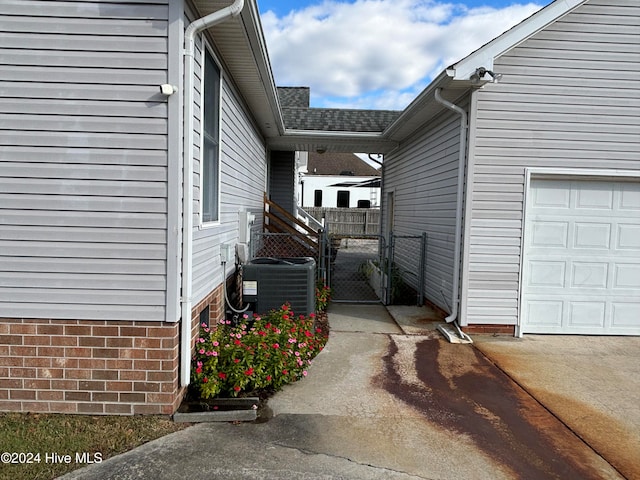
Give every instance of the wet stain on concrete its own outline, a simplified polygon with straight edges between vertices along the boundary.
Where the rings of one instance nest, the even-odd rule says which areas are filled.
[[[602,470],[603,462],[573,433],[483,356],[470,346],[450,345],[439,339],[420,340],[416,345],[415,366],[418,382],[408,381],[400,372],[395,358],[399,351],[396,343],[391,336],[389,350],[384,359],[382,373],[377,380],[383,388],[423,414],[429,423],[472,439],[477,447],[521,479],[599,479],[612,476]]]
[[[640,479],[640,443],[638,435],[632,433],[625,427],[612,418],[583,403],[574,400],[551,392],[534,392],[535,397],[540,399],[544,405],[551,404],[560,408],[549,408],[553,413],[567,419],[566,423],[596,451],[600,454],[625,477],[629,479]],[[574,419],[581,419],[575,423]]]
[[[623,424],[615,418],[583,402],[578,401],[573,398],[540,388],[536,388],[516,378],[534,397],[555,415],[562,419],[570,428],[613,466],[624,476],[629,479],[640,479],[640,432],[634,431],[632,426]],[[487,351],[482,348],[482,353],[506,371],[525,372],[530,369],[527,359],[512,355],[502,354],[498,351]]]

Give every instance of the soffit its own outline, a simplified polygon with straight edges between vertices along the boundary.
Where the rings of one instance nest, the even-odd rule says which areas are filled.
[[[318,152],[370,153],[380,153],[385,154],[397,147],[397,143],[383,137],[382,134],[364,134],[345,132],[324,132],[292,131],[288,130],[285,135],[277,137],[269,138],[267,144],[271,150],[278,150]]]
[[[225,66],[255,119],[258,127],[265,137],[278,136],[283,130],[282,117],[280,113],[273,76],[271,69],[255,0],[246,0],[241,14],[237,17],[229,19],[209,29],[208,32],[213,39],[217,50],[223,59]],[[233,1],[194,0],[194,4],[200,15],[204,16],[231,5]]]

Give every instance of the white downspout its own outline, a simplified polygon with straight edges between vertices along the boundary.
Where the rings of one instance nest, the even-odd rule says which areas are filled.
[[[191,319],[192,301],[192,264],[193,210],[193,184],[194,156],[193,131],[194,127],[193,110],[193,89],[195,38],[199,32],[240,14],[244,6],[244,0],[235,0],[233,4],[190,23],[185,30],[185,46],[183,54],[184,66],[184,85],[183,96],[184,100],[183,161],[183,201],[182,206],[183,218],[182,241],[182,275],[181,316],[181,351],[180,370],[181,386],[187,386],[190,382],[191,349],[192,323]]]
[[[452,312],[445,319],[446,323],[451,323],[455,326],[459,336],[464,339],[470,339],[460,328],[457,322],[460,301],[459,294],[460,272],[462,221],[462,211],[464,191],[464,179],[466,159],[466,148],[468,128],[468,116],[466,111],[462,108],[444,99],[441,95],[441,88],[436,88],[434,97],[437,102],[460,115],[461,119],[461,124],[459,144],[459,154],[457,184],[456,215],[454,246],[454,269],[452,291]]]

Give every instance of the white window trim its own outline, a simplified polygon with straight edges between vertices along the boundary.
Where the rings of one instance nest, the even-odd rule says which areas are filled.
[[[220,62],[211,46],[203,35],[203,45],[201,59],[201,79],[200,83],[201,101],[200,136],[199,151],[199,164],[200,168],[199,177],[199,189],[200,195],[199,200],[198,225],[198,229],[203,230],[216,227],[221,224],[221,206],[222,194],[221,190],[222,164],[222,143],[221,139],[222,131],[222,102],[223,70]],[[203,130],[204,128],[204,100],[203,96],[205,85],[205,55],[207,51],[210,54],[212,59],[218,68],[220,79],[218,94],[218,159],[217,192],[218,196],[217,209],[217,220],[203,222],[203,216],[203,164],[204,138]]]
[[[516,327],[515,336],[521,338],[523,335],[523,320],[522,303],[525,257],[527,229],[527,215],[531,180],[540,178],[557,179],[567,178],[572,179],[586,179],[591,178],[595,180],[619,179],[626,178],[633,180],[640,181],[640,171],[626,170],[600,169],[583,169],[561,168],[535,167],[525,168],[525,180],[523,202],[523,213],[518,288],[518,321]]]

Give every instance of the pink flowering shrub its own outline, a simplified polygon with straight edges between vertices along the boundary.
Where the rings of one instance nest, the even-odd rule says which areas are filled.
[[[314,328],[315,316],[296,316],[286,303],[278,310],[261,317],[256,315],[252,319],[245,315],[241,324],[235,327],[228,321],[223,321],[215,327],[210,329],[203,324],[196,343],[191,372],[191,386],[196,396],[206,399],[218,396],[237,396],[242,393],[263,389],[280,389],[283,385],[294,381],[307,374],[307,369],[313,358],[324,348],[327,338],[320,329]]]

